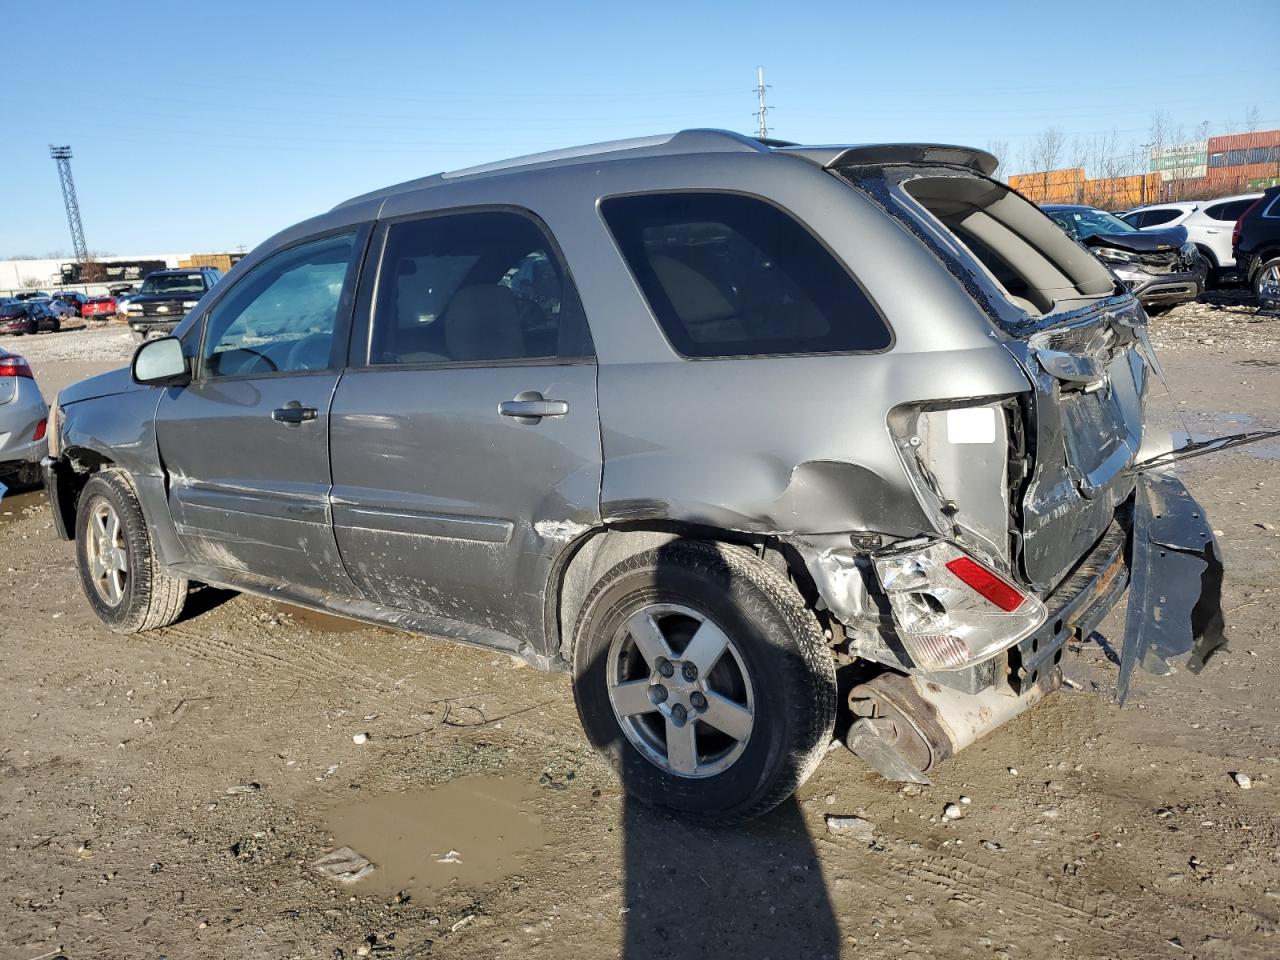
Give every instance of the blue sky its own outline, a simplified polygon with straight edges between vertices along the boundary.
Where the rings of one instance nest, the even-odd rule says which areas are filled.
[[[1014,158],[1039,130],[1056,125],[1071,139],[1116,131],[1126,144],[1143,143],[1153,111],[1162,110],[1194,135],[1207,120],[1211,134],[1238,130],[1252,106],[1262,129],[1280,127],[1280,78],[1274,69],[1280,2],[1236,0],[1228,23],[1202,0],[1139,5],[1076,3],[669,3],[515,3],[275,2],[198,4],[10,1],[0,6],[0,32],[22,50],[0,81],[5,134],[0,160],[0,257],[69,250],[69,235],[48,143],[69,143],[89,247],[118,254],[250,248],[281,227],[369,189],[446,169],[559,146],[705,125],[754,132],[755,67],[765,65],[773,135],[808,142],[931,140],[985,145],[1006,140]]]

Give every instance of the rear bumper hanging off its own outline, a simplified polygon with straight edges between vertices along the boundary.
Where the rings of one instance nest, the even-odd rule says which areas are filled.
[[[1130,591],[1115,700],[1125,701],[1135,664],[1159,676],[1172,672],[1168,660],[1188,653],[1187,669],[1196,674],[1224,641],[1224,620],[1220,602],[1224,565],[1203,510],[1175,476],[1153,469],[1137,475],[1134,506],[1127,530],[1119,522],[1053,597],[1047,599],[1051,618],[1039,632],[1010,651],[1004,677],[982,690],[966,692],[937,683],[928,675],[907,676],[890,670],[852,688],[848,698],[855,719],[846,736],[847,746],[888,779],[928,783],[926,772],[962,748],[1031,707],[1061,686],[1060,651],[1069,636],[1087,636],[1118,600],[1127,582]]]
[[[1128,607],[1115,700],[1121,703],[1126,699],[1135,663],[1152,674],[1170,674],[1169,658],[1190,654],[1186,669],[1198,674],[1214,651],[1225,643],[1221,598],[1224,570],[1221,555],[1205,512],[1180,481],[1170,473],[1151,471],[1138,475],[1129,556],[1130,580]]]

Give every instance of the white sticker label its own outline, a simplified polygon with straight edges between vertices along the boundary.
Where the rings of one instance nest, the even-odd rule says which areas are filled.
[[[967,408],[947,410],[947,438],[951,444],[990,444],[996,441],[996,428],[995,411],[991,408]]]

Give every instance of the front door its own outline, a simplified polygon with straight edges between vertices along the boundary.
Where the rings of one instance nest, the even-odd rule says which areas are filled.
[[[246,274],[208,311],[193,383],[166,391],[155,420],[160,457],[168,474],[170,510],[192,561],[226,570],[266,577],[284,584],[351,594],[352,587],[342,568],[333,537],[329,507],[330,472],[328,434],[330,406],[346,349],[352,285],[364,237],[355,231],[300,243],[277,253]]]
[[[399,221],[383,227],[371,248],[384,249],[368,328],[335,396],[331,425],[334,529],[345,566],[370,601],[455,622],[455,636],[474,626],[536,645],[542,632],[544,592],[554,561],[576,535],[598,521],[601,466],[595,367],[585,321],[571,282],[539,222],[521,213],[488,211]],[[475,639],[495,641],[482,631]]]

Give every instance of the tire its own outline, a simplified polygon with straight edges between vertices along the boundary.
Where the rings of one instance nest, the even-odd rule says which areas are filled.
[[[94,612],[107,627],[116,633],[135,633],[167,626],[180,617],[188,592],[188,580],[167,575],[161,569],[131,480],[122,469],[105,469],[90,477],[78,500],[76,520],[76,555],[82,586]]]
[[[1280,309],[1280,301],[1275,298],[1264,298],[1262,294],[1262,285],[1269,276],[1280,281],[1280,257],[1273,256],[1260,264],[1254,275],[1252,285],[1256,303],[1260,309],[1269,310]]]
[[[716,543],[678,541],[627,559],[609,570],[588,593],[573,643],[574,699],[588,740],[614,768],[628,792],[643,803],[707,823],[729,824],[762,815],[787,799],[813,772],[831,740],[836,712],[835,662],[816,619],[790,581],[748,550]]]

